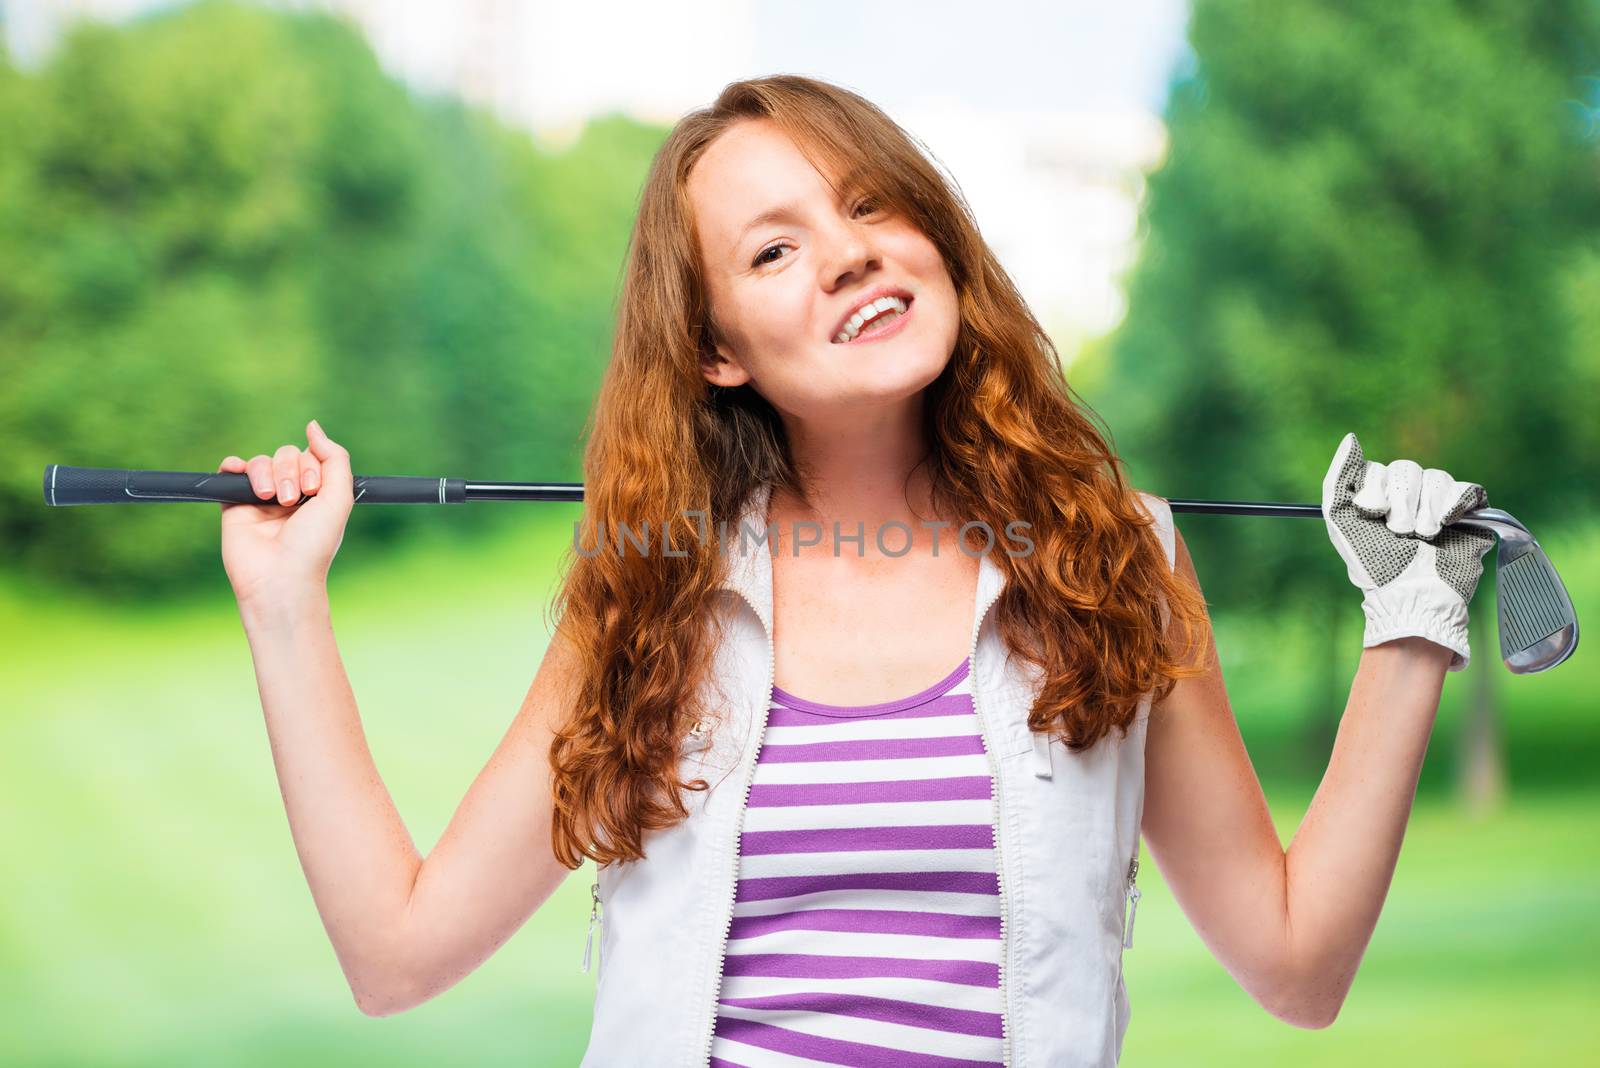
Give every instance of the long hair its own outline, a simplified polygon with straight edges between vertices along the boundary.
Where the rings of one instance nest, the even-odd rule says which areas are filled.
[[[993,611],[1008,652],[1037,666],[1044,678],[1028,722],[1063,739],[1075,753],[1092,746],[1114,727],[1126,734],[1145,691],[1163,699],[1179,678],[1201,674],[1203,644],[1187,641],[1207,619],[1203,598],[1173,571],[1116,457],[1061,372],[1057,351],[982,238],[964,199],[907,132],[860,95],[819,80],[783,75],[731,82],[710,106],[685,115],[652,159],[630,239],[611,355],[590,420],[584,458],[585,508],[553,610],[579,651],[581,680],[573,706],[561,711],[551,746],[554,854],[568,867],[643,858],[645,834],[688,818],[681,791],[708,789],[705,779],[679,780],[680,743],[699,718],[716,639],[710,609],[727,557],[697,531],[735,524],[747,496],[762,483],[806,497],[778,415],[748,384],[728,389],[706,382],[700,369],[714,338],[686,178],[709,144],[736,122],[757,118],[776,123],[839,192],[866,195],[915,224],[939,249],[958,295],[960,328],[949,363],[924,394],[932,490],[962,517],[999,532],[1015,519],[1031,523],[1032,553],[994,556],[1009,580]],[[578,545],[604,548],[604,530],[623,524],[673,546],[674,553],[578,550]],[[1168,605],[1193,660],[1185,662],[1162,626],[1161,603]]]

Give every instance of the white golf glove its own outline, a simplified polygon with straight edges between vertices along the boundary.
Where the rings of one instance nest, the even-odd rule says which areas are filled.
[[[1346,563],[1350,581],[1364,592],[1364,649],[1404,636],[1419,636],[1451,649],[1455,653],[1448,671],[1461,671],[1470,663],[1468,605],[1483,571],[1481,559],[1496,544],[1494,534],[1473,528],[1448,526],[1463,514],[1488,505],[1482,485],[1457,481],[1442,469],[1423,469],[1412,460],[1400,459],[1386,465],[1365,460],[1355,433],[1348,433],[1341,442],[1323,481],[1322,508],[1329,536]]]

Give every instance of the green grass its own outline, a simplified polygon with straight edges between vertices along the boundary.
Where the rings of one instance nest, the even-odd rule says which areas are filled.
[[[404,1015],[370,1020],[355,1009],[297,864],[268,751],[249,652],[218,562],[218,586],[189,605],[110,610],[9,579],[0,584],[0,638],[9,652],[0,671],[0,851],[7,863],[0,910],[0,1063],[29,1065],[576,1064],[587,1042],[595,976],[580,973],[592,866],[575,873],[508,944],[456,988]],[[1593,967],[1600,944],[1600,793],[1579,770],[1546,777],[1517,770],[1518,747],[1554,737],[1580,749],[1593,741],[1594,679],[1582,655],[1547,676],[1498,679],[1511,727],[1514,798],[1504,811],[1473,821],[1441,791],[1424,796],[1416,809],[1384,915],[1340,1019],[1327,1031],[1298,1031],[1267,1016],[1221,970],[1166,892],[1153,862],[1141,866],[1142,901],[1127,973],[1134,1011],[1123,1062],[1131,1065],[1300,1064],[1509,1065],[1544,1057],[1570,1064],[1600,1051],[1600,973]],[[546,645],[545,609],[575,507],[551,505],[534,526],[473,547],[423,539],[378,567],[340,559],[333,577],[334,622],[378,767],[425,854],[513,717]],[[1287,842],[1315,784],[1283,774],[1272,749],[1304,719],[1295,656],[1312,645],[1291,633],[1218,620],[1231,696]],[[1600,557],[1591,536],[1546,541],[1584,614],[1600,591]],[[1465,688],[1451,676],[1440,726],[1445,730]],[[1448,768],[1449,746],[1434,746],[1428,757]]]
[[[1233,982],[1192,930],[1147,858],[1140,870],[1144,894],[1125,967],[1134,1010],[1123,1058],[1130,1065],[1219,1065],[1228,1064],[1505,1066],[1550,1056],[1554,1063],[1580,1063],[1600,1049],[1600,1027],[1592,1008],[1600,1002],[1600,974],[1593,966],[1600,939],[1600,852],[1593,845],[1600,793],[1515,798],[1505,810],[1477,821],[1464,817],[1454,806],[1429,799],[1415,808],[1385,909],[1341,1015],[1328,1030],[1299,1030],[1269,1017]],[[1289,797],[1282,791],[1271,800],[1281,839],[1288,842],[1311,799],[1308,791]]]

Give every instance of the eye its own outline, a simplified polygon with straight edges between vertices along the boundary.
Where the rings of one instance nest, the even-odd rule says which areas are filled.
[[[876,201],[869,197],[864,197],[855,205],[855,210],[858,211],[863,207],[868,207],[869,213],[876,213],[878,209]]]
[[[771,263],[776,262],[777,257],[769,259],[765,258],[767,253],[774,251],[781,250],[784,246],[780,244],[775,244],[764,248],[758,252],[753,262],[753,266],[760,266]]]

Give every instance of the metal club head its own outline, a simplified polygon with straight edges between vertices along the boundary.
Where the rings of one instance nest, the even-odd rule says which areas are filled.
[[[1512,673],[1529,674],[1545,671],[1565,661],[1577,648],[1580,628],[1567,591],[1545,552],[1524,525],[1502,509],[1489,507],[1477,509],[1457,519],[1454,523],[1494,532],[1498,542],[1496,558],[1498,631],[1503,662]]]

